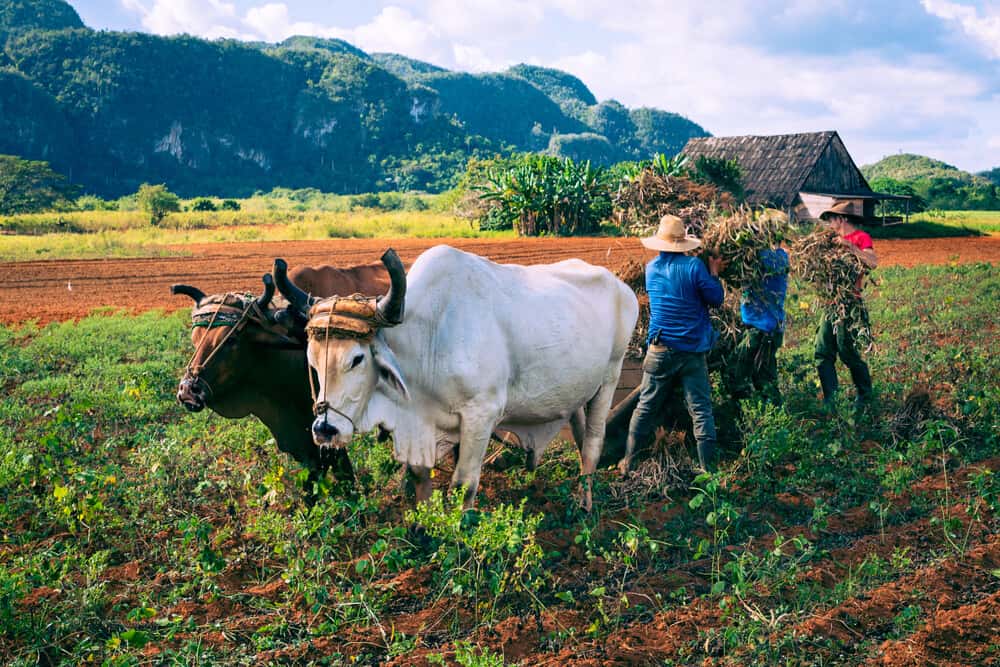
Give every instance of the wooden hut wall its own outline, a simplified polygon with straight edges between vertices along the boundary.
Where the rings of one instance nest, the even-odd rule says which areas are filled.
[[[836,193],[857,193],[870,192],[870,188],[844,146],[838,137],[833,137],[819,157],[814,166],[802,189],[811,192]]]

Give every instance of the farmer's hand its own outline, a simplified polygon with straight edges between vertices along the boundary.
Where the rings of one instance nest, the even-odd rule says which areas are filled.
[[[711,255],[708,258],[708,267],[711,275],[717,277],[721,271],[725,269],[729,262],[725,260],[722,257]]]

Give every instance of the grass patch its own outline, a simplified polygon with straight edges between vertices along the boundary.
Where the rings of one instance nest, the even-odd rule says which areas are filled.
[[[179,246],[191,244],[260,241],[315,240],[334,238],[452,238],[461,237],[484,238],[514,238],[513,231],[482,231],[449,214],[432,211],[380,211],[362,209],[353,211],[240,211],[188,212],[169,215],[159,227],[151,227],[144,213],[124,211],[98,211],[17,216],[0,219],[0,228],[14,231],[0,236],[0,254],[6,261],[27,261],[37,259],[71,259],[105,257],[143,257],[187,254]]]
[[[934,222],[949,226],[970,228],[985,233],[1000,233],[1000,211],[939,211],[935,210],[917,214],[911,217],[911,222],[919,222],[923,221]]]
[[[923,219],[919,219],[911,222],[885,226],[865,226],[864,229],[875,239],[911,239],[983,236],[984,232],[974,228],[961,225],[961,226]]]

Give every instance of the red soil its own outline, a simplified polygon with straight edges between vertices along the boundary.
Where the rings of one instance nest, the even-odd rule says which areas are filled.
[[[412,262],[423,250],[443,242],[500,262],[527,264],[551,262],[573,257],[614,268],[629,259],[644,260],[652,256],[635,238],[549,238],[509,240],[454,239],[384,239],[198,244],[173,248],[189,252],[191,256],[124,259],[6,262],[0,263],[0,322],[9,323],[36,320],[41,323],[82,317],[97,308],[125,309],[133,313],[158,308],[173,310],[190,307],[189,298],[170,295],[169,286],[179,282],[193,284],[208,293],[241,290],[260,293],[260,275],[271,270],[274,257],[284,257],[291,266],[329,264],[345,266],[376,260],[387,247],[394,247],[406,263]],[[1000,237],[993,237],[887,241],[878,241],[877,246],[882,266],[984,262],[1000,262]]]

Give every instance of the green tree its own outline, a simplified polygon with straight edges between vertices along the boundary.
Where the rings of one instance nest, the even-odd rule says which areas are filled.
[[[871,188],[877,192],[910,197],[909,207],[905,201],[891,200],[881,201],[878,206],[877,214],[896,214],[908,211],[914,213],[926,210],[927,204],[919,195],[910,183],[887,177],[879,177],[870,181]]]
[[[139,188],[136,196],[139,206],[150,215],[151,225],[158,226],[169,212],[175,212],[180,210],[180,202],[178,196],[168,190],[164,184],[154,185],[143,183]]]
[[[26,160],[10,155],[0,155],[0,214],[30,213],[50,209],[66,210],[73,207],[72,201],[79,193],[79,188],[71,184],[61,175],[52,170],[47,162]]]
[[[1000,167],[994,167],[993,169],[979,173],[979,175],[992,183],[997,186],[1000,186]]]
[[[198,198],[191,203],[191,211],[208,212],[217,211],[217,206],[211,199],[205,198]]]
[[[744,194],[743,173],[736,159],[728,160],[703,156],[699,156],[695,163],[692,175],[694,180],[712,184],[723,190],[728,191],[738,199],[742,198]]]

